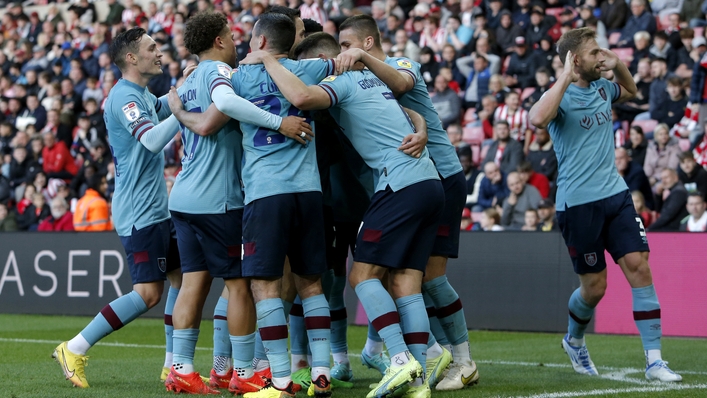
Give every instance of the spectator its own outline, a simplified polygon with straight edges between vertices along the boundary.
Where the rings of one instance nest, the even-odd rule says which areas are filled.
[[[634,208],[641,219],[645,228],[650,227],[653,222],[654,222],[657,214],[646,206],[645,197],[640,191],[633,190],[631,193]],[[652,198],[652,192],[651,195]]]
[[[503,10],[500,14],[500,25],[496,30],[496,38],[498,46],[501,48],[501,54],[506,56],[512,53],[519,44],[517,41],[517,37],[524,37],[524,30],[515,24],[511,16],[511,12],[507,10]]]
[[[705,201],[703,197],[698,192],[693,192],[688,195],[687,203],[686,206],[689,216],[683,219],[680,224],[679,230],[685,232],[707,232],[707,215]],[[2,209],[0,206],[0,222],[2,224]],[[2,230],[2,226],[0,223],[0,230]]]
[[[529,209],[537,209],[538,204],[542,198],[536,188],[530,185],[526,185],[520,176],[517,172],[510,172],[507,177],[507,182],[510,193],[503,203],[503,208],[502,212],[501,225],[507,229],[520,230],[525,222],[525,211]]]
[[[536,70],[535,76],[536,84],[536,88],[531,95],[526,98],[523,102],[523,108],[527,111],[537,102],[546,91],[550,89],[551,85],[550,79],[551,75],[550,70],[544,67],[540,67],[540,68]]]
[[[451,77],[449,80],[452,82],[456,82],[458,86],[454,91],[460,92],[459,88],[465,86],[466,82],[466,74],[462,74],[459,69],[456,62],[457,58],[457,52],[452,45],[446,44],[443,48],[441,56],[442,59],[440,63],[440,73],[443,73],[444,69],[448,69]]]
[[[680,12],[680,20],[689,22],[689,27],[692,28],[699,26],[703,26],[707,25],[707,21],[705,21],[704,17],[704,13],[702,9],[703,0],[684,0],[682,8]]]
[[[702,195],[703,199],[707,201],[707,171],[702,167],[698,166],[694,158],[692,151],[686,151],[679,154],[679,167],[677,170],[678,176],[680,181],[688,192],[698,192]]]
[[[474,22],[476,26],[473,33],[472,38],[465,48],[461,53],[468,54],[475,52],[483,53],[481,52],[492,53],[496,46],[495,35],[495,28],[492,28],[487,25],[487,18],[483,11],[479,9],[474,14]],[[479,40],[484,39],[486,40],[487,49],[483,52],[478,46]],[[493,69],[493,59],[488,58],[492,65],[492,71]],[[499,68],[495,73],[500,73],[500,68]],[[500,67],[500,63],[497,65]]]
[[[687,106],[687,99],[684,95],[683,88],[683,83],[681,78],[676,76],[670,76],[667,81],[667,87],[668,97],[665,101],[662,106],[655,110],[655,114],[650,114],[659,122],[671,126],[678,124],[685,114],[685,110]]]
[[[493,130],[495,110],[497,109],[498,105],[495,95],[488,94],[482,98],[481,104],[481,108],[476,110],[476,121],[470,124],[473,127],[482,127],[484,132],[484,138],[490,141],[493,137]]]
[[[550,182],[554,182],[557,175],[557,161],[552,141],[547,130],[538,128],[535,132],[535,141],[530,145],[527,159],[531,164],[534,171],[541,174],[545,175]]]
[[[668,70],[678,76],[684,79],[688,79],[692,77],[695,61],[699,60],[700,46],[707,46],[707,42],[704,37],[694,37],[694,32],[690,27],[679,31],[680,40],[682,42],[680,47],[668,60]]]
[[[660,179],[661,174],[664,169],[670,169],[675,170],[679,164],[679,160],[678,156],[680,152],[677,140],[669,136],[669,130],[667,125],[663,124],[659,124],[655,129],[654,136],[654,140],[649,143],[644,164],[644,171],[650,182],[651,186],[655,186]]]
[[[526,40],[522,35],[515,38],[515,50],[510,56],[510,60],[509,65],[505,73],[505,82],[508,87],[518,87],[522,89],[534,86],[535,82],[535,68],[533,54],[527,50]]]
[[[654,210],[655,206],[650,183],[641,166],[631,160],[626,149],[622,147],[615,149],[615,164],[618,172],[623,178],[631,192],[636,191],[641,193],[644,198],[643,202],[650,210]]]
[[[431,98],[432,103],[438,114],[444,129],[452,123],[458,123],[461,112],[461,99],[454,91],[449,88],[449,81],[441,74],[436,76],[435,80],[433,96]]]
[[[72,140],[72,130],[70,126],[61,121],[59,111],[55,110],[49,110],[47,113],[47,122],[43,129],[39,133],[43,135],[50,132],[58,141],[63,142],[66,147],[70,147]]]
[[[707,89],[705,85],[707,82],[707,54],[706,56],[707,46],[700,46],[698,52],[699,52],[698,59],[694,64],[690,88],[690,94],[689,99],[692,104],[692,111],[700,113],[696,130],[698,134],[704,132],[707,119]],[[691,141],[694,145],[694,141],[691,138]]]
[[[427,47],[423,47],[420,52],[420,71],[429,91],[433,91],[434,81],[435,77],[439,74],[439,66],[435,58],[435,55],[431,48]]]
[[[493,95],[496,99],[497,104],[504,104],[506,95],[512,91],[505,85],[503,76],[496,74],[492,75],[489,81],[489,93]]]
[[[517,92],[511,91],[506,95],[505,104],[498,107],[495,112],[494,117],[495,121],[504,120],[508,123],[510,130],[510,135],[511,139],[522,143],[523,152],[527,154],[532,135],[528,118],[528,111],[520,107],[520,97]]]
[[[649,111],[650,86],[653,79],[651,72],[650,58],[642,58],[636,64],[637,73],[633,76],[637,87],[637,95],[630,101],[622,103],[615,103],[613,106],[620,120],[625,120],[631,123],[637,115]],[[636,57],[633,62],[637,61]]]
[[[473,226],[473,222],[471,216],[471,212],[468,208],[464,208],[462,212],[462,217],[460,227],[461,231],[471,231]],[[0,209],[0,231],[2,231],[2,209]]]
[[[662,58],[667,60],[673,53],[675,51],[672,47],[668,40],[668,35],[663,31],[658,31],[653,37],[653,45],[649,49],[652,58]]]
[[[664,169],[661,173],[661,182],[657,185],[656,194],[657,210],[660,215],[651,226],[648,231],[679,231],[680,221],[688,215],[686,207],[688,194],[683,185],[679,182],[677,174],[674,169]]]
[[[657,110],[664,105],[668,97],[667,92],[667,82],[668,74],[666,60],[658,58],[651,61],[651,74],[653,78],[650,88],[649,101],[649,111],[646,113],[642,113],[636,116],[636,120],[645,120],[653,118],[657,114]]]
[[[484,209],[492,208],[503,203],[503,200],[508,196],[510,192],[506,182],[506,176],[494,162],[487,162],[484,166],[484,176],[480,184],[478,200],[472,208],[472,212],[480,212],[486,210]]]
[[[529,209],[525,211],[524,224],[521,228],[522,231],[537,231],[539,224],[539,217],[537,209]]]
[[[105,176],[96,174],[89,178],[87,184],[88,188],[85,194],[77,203],[75,212],[73,218],[73,224],[76,231],[108,231],[114,229],[109,214],[108,204],[105,199],[105,195],[107,188],[107,181]]]
[[[462,140],[463,134],[462,128],[459,124],[453,123],[446,128],[447,135],[450,141],[453,146],[458,147],[466,145]]]
[[[478,230],[487,231],[502,231],[504,230],[500,223],[501,216],[497,210],[493,208],[488,208],[483,211],[480,217],[480,225]]]
[[[109,9],[108,14],[106,17],[105,22],[111,25],[115,25],[121,23],[121,17],[125,8],[118,0],[108,0],[107,2]]]
[[[494,135],[496,138],[490,146],[483,163],[494,162],[506,174],[515,171],[518,166],[523,159],[523,149],[522,145],[510,137],[509,123],[505,120],[496,118],[494,126]]]
[[[90,99],[93,99],[97,103],[102,102],[104,97],[103,90],[99,87],[98,83],[98,79],[94,77],[90,77],[86,79],[86,88],[83,92],[82,97],[82,102],[85,103]]]
[[[450,44],[458,51],[462,51],[471,40],[473,32],[473,30],[461,24],[461,20],[457,15],[452,15],[447,18],[445,31],[446,37],[446,43]]]
[[[22,215],[17,217],[17,221],[18,229],[24,231],[36,231],[40,223],[45,219],[51,215],[50,207],[46,205],[45,196],[41,193],[37,192],[32,195],[32,203],[25,210]]]
[[[9,165],[9,173],[8,177],[11,189],[14,189],[28,182],[28,177],[31,171],[39,170],[39,165],[31,160],[27,155],[27,148],[23,146],[18,146],[13,149],[12,159]]]
[[[646,31],[652,36],[656,31],[656,21],[652,14],[646,10],[646,4],[644,0],[631,0],[630,5],[631,14],[627,20],[621,31],[621,36],[617,45],[617,47],[633,47],[633,37],[636,32]],[[607,29],[612,29],[607,22]]]
[[[524,183],[534,186],[538,191],[542,198],[547,198],[550,193],[550,185],[548,180],[546,176],[540,173],[535,173],[530,162],[526,160],[521,162],[517,169],[520,176]]]
[[[583,19],[583,25],[595,31],[597,35],[596,39],[598,45],[602,48],[609,48],[608,38],[607,36],[606,29],[603,23],[593,15],[593,11],[592,7],[585,4],[581,10],[581,15],[588,15],[588,17]]]
[[[553,25],[550,25],[545,17],[545,11],[540,5],[534,5],[531,11],[529,24],[526,28],[526,40],[529,46],[534,46],[540,42],[548,33]]]
[[[537,82],[537,70],[544,68],[548,70],[548,75],[551,81],[555,81],[550,72],[552,69],[552,63],[554,58],[557,54],[553,40],[549,35],[542,37],[538,46],[533,53],[533,61],[536,72],[536,84]]]
[[[24,186],[24,190],[21,195],[22,195],[22,199],[17,202],[16,209],[17,214],[19,215],[23,214],[27,207],[29,207],[32,203],[32,196],[37,192],[36,188],[33,183],[29,183]]]
[[[42,107],[35,93],[26,96],[26,103],[27,107],[18,115],[15,124],[18,130],[24,131],[27,125],[33,124],[37,130],[41,130],[46,125],[47,117],[47,113],[44,107]]]
[[[470,146],[467,145],[457,148],[458,157],[466,178],[467,196],[466,204],[470,206],[478,202],[478,198],[481,182],[483,180],[484,174],[477,168],[472,159],[472,152]]]
[[[439,25],[440,21],[435,15],[428,15],[425,21],[425,26],[423,30],[418,44],[421,48],[428,47],[435,53],[440,52],[445,42],[446,33],[444,28]]]
[[[69,180],[75,175],[78,169],[69,151],[63,141],[57,141],[51,132],[47,132],[43,134],[44,149],[42,150],[43,168],[48,178],[59,178]]]
[[[552,231],[559,231],[559,228],[557,224],[556,217],[555,205],[551,198],[543,199],[538,203],[538,214],[540,221],[537,227],[537,231],[547,232]]]
[[[646,139],[642,129],[640,126],[632,126],[629,130],[629,141],[622,146],[627,150],[628,155],[631,159],[631,161],[636,163],[642,167],[644,166],[648,145],[648,140]]]
[[[486,26],[490,29],[494,30],[500,26],[500,20],[502,15],[503,9],[503,3],[499,0],[489,0],[488,4],[489,6],[487,10],[486,17]]]
[[[74,231],[73,221],[73,216],[69,210],[68,212],[68,206],[63,197],[55,197],[51,202],[51,216],[45,219],[39,224],[38,231]]]
[[[7,205],[4,203],[0,203],[0,232],[10,232],[17,231],[18,229],[16,221],[16,217],[14,212],[8,209]]]
[[[482,55],[474,55],[457,60],[457,64],[460,72],[466,77],[466,84],[464,96],[464,108],[473,108],[477,107],[478,103],[489,91],[489,83],[492,75],[488,65],[488,60]],[[473,68],[469,68],[468,61],[473,61]]]
[[[526,30],[530,23],[530,19],[531,9],[530,0],[517,0],[514,8],[513,9],[512,19],[521,29]]]
[[[416,43],[409,39],[407,32],[403,29],[398,29],[395,34],[395,43],[392,49],[393,53],[394,52],[402,51],[404,57],[408,58],[416,62],[419,62],[420,54],[420,48]]]

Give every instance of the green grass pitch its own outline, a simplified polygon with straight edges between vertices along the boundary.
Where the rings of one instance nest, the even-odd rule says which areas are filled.
[[[471,331],[470,338],[473,357],[479,366],[480,382],[477,386],[454,392],[433,392],[434,397],[539,397],[547,398],[601,396],[640,397],[707,397],[707,342],[703,339],[667,338],[663,339],[663,352],[672,369],[682,374],[685,381],[677,384],[656,384],[645,381],[643,374],[644,360],[639,337],[589,335],[587,339],[589,350],[601,376],[592,378],[575,374],[560,346],[561,334]],[[86,317],[0,315],[0,372],[3,381],[0,397],[120,397],[167,397],[171,395],[158,380],[164,358],[164,329],[160,319],[138,319],[92,348],[86,372],[91,388],[84,390],[74,388],[64,378],[59,366],[50,358],[54,346],[72,337],[91,319]],[[355,377],[355,387],[350,390],[334,390],[333,396],[342,398],[365,397],[369,384],[380,380],[376,373],[361,366],[358,356],[366,338],[366,328],[352,326],[349,330],[350,355]],[[203,375],[211,369],[212,323],[204,320],[194,363]]]

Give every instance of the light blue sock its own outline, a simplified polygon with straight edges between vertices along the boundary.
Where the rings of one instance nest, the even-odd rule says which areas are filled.
[[[307,337],[307,332],[304,321],[304,311],[301,299],[297,296],[290,310],[289,315],[290,350],[293,355],[307,355],[307,346],[308,342]]]
[[[581,339],[584,337],[584,333],[594,313],[594,308],[589,305],[582,297],[580,292],[580,288],[577,288],[572,294],[569,301],[569,323],[568,332],[570,336],[576,339]]]
[[[256,333],[254,333],[244,336],[230,336],[230,343],[232,347],[233,369],[243,369],[252,368],[252,360],[254,357],[254,352]]]
[[[306,326],[306,331],[312,356],[312,362],[310,363],[312,367],[324,367],[328,368],[330,365],[330,358],[331,346],[330,348],[331,323],[328,303],[324,295],[320,294],[303,300],[302,304],[304,311],[304,322]]]
[[[448,281],[447,277],[443,275],[423,284],[423,288],[431,297],[436,309],[436,314],[449,342],[455,346],[469,341],[467,325],[463,310],[462,304],[457,293]]]
[[[256,305],[256,309],[258,320],[259,331],[270,365],[273,377],[287,377],[291,375],[290,366],[290,362],[287,347],[287,342],[288,334],[282,300],[278,298],[273,298],[260,301]]]
[[[355,289],[357,295],[366,313],[369,320],[386,346],[391,357],[404,352],[408,349],[403,338],[402,331],[400,325],[400,317],[396,309],[396,305],[389,294],[383,287],[379,279],[371,279],[362,282],[357,285]],[[424,303],[422,306],[424,312]],[[426,344],[427,338],[424,339]]]
[[[294,305],[293,302],[285,301],[287,300],[282,300],[283,308],[286,318],[289,318],[289,316],[292,306]]]
[[[404,340],[410,352],[422,366],[424,373],[425,369],[429,336],[429,323],[428,318],[420,315],[425,313],[424,301],[421,294],[418,293],[396,299],[395,301],[400,317]]]
[[[254,359],[257,360],[268,360],[265,350],[259,331],[260,330],[256,330],[255,335],[255,344]]]
[[[174,307],[178,294],[179,290],[172,287],[170,287],[168,291],[167,299],[165,304],[164,317],[164,321],[166,344],[166,353],[171,354],[173,350],[172,334],[174,329],[172,321],[172,316]]]
[[[231,363],[231,357],[232,349],[229,334],[227,316],[228,300],[220,296],[214,309],[213,322],[213,370],[220,375],[225,375],[229,370]]]
[[[654,285],[652,285],[640,288],[632,288],[633,304],[633,313],[635,322],[641,336],[644,350],[661,350],[661,339],[662,335],[660,305],[655,290]]]
[[[347,338],[347,312],[344,299],[344,291],[347,280],[346,276],[334,276],[333,279],[329,303],[331,322],[331,347],[332,353],[345,353],[348,351]]]
[[[430,328],[430,338],[428,343],[428,347],[432,345],[436,342],[443,346],[447,346],[450,344],[448,340],[444,330],[436,314],[437,313],[432,299],[427,292],[423,289],[422,295],[423,295],[424,302],[429,320]]]
[[[367,339],[373,341],[377,342],[381,342],[383,341],[378,333],[378,332],[373,325],[370,320],[369,320],[367,332]]]
[[[80,333],[85,339],[92,346],[102,338],[121,328],[144,313],[148,310],[147,306],[141,296],[135,290],[116,299],[104,307],[84,329]]]
[[[192,372],[186,372],[182,371],[187,364],[191,370],[193,367],[193,361],[199,334],[199,329],[175,329],[173,333],[173,364],[174,368],[177,372],[183,374]]]

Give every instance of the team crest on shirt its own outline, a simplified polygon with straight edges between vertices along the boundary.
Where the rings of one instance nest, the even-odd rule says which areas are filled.
[[[231,74],[231,70],[228,66],[219,64],[217,67],[219,74],[227,78],[230,78]]]
[[[397,63],[398,66],[401,67],[409,69],[412,68],[412,65],[410,61],[404,60],[398,60]]]
[[[335,75],[331,75],[329,76],[328,76],[321,81],[324,82],[330,82],[335,80],[336,78],[336,76]]]
[[[596,265],[597,261],[597,256],[596,252],[592,252],[592,253],[585,254],[584,257],[585,262],[588,266],[592,266]]]
[[[129,122],[133,122],[139,118],[140,112],[140,111],[135,102],[131,102],[121,108],[125,116]]]
[[[605,101],[607,100],[607,96],[604,88],[602,87],[601,89],[600,87],[598,91],[603,100]]]
[[[158,261],[157,260],[158,267],[161,272],[166,272],[167,263],[166,258],[162,257],[157,259]]]

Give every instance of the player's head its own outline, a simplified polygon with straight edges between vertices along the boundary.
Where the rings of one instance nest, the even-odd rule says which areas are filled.
[[[380,34],[376,21],[370,16],[362,14],[350,17],[343,22],[340,26],[339,43],[344,51],[350,48],[359,48],[368,51],[375,49],[382,50]]]
[[[301,59],[316,58],[329,59],[334,58],[339,54],[340,50],[339,44],[334,37],[327,33],[319,32],[308,36],[295,48],[294,53],[295,59]]]
[[[204,53],[211,51],[217,60],[224,62],[235,68],[236,60],[236,52],[232,34],[228,26],[228,21],[222,13],[208,12],[201,12],[188,19],[184,33],[184,44],[187,49],[191,53],[202,57]]]
[[[285,15],[276,13],[265,13],[260,16],[253,29],[250,45],[251,51],[266,50],[276,54],[289,54],[295,39],[295,25],[290,18]]]
[[[576,55],[575,66],[577,72],[584,81],[589,82],[597,80],[601,77],[601,67],[605,59],[599,46],[596,41],[596,33],[591,28],[586,28],[574,29],[564,33],[558,42],[558,52],[563,64],[569,51]]]
[[[110,56],[112,61],[116,64],[123,74],[132,70],[136,71],[141,75],[148,77],[162,74],[162,64],[161,59],[163,55],[154,40],[148,35],[144,29],[135,27],[119,34],[113,40],[110,47]]]
[[[305,26],[303,21],[301,17],[299,9],[295,9],[287,7],[275,5],[267,13],[271,13],[284,15],[291,19],[295,26],[295,34],[294,41],[292,45],[292,51],[305,37]]]
[[[306,18],[308,19],[303,19],[304,31],[304,37],[306,37],[315,33],[319,32],[323,32],[323,26],[316,21],[311,19]],[[298,44],[300,43],[295,43],[295,47]]]

